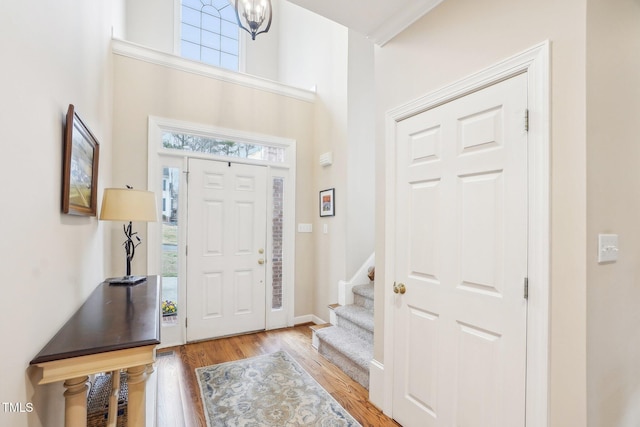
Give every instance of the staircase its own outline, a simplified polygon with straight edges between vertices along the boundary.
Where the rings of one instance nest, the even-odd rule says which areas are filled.
[[[369,389],[369,364],[373,357],[373,340],[374,318],[373,313],[374,285],[372,283],[354,286],[352,290],[354,303],[342,306],[338,305],[329,306],[333,311],[332,319],[335,318],[334,326],[313,328],[313,341],[320,354],[339,367],[348,375],[364,387]]]

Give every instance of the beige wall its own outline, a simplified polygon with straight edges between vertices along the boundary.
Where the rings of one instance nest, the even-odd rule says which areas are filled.
[[[313,315],[325,321],[329,320],[328,304],[337,302],[338,281],[351,278],[347,275],[347,258],[353,258],[352,264],[362,263],[373,250],[373,188],[368,184],[357,196],[371,195],[362,203],[347,203],[348,193],[373,174],[372,138],[364,139],[374,133],[369,121],[359,119],[348,125],[348,107],[353,109],[367,99],[358,98],[352,101],[348,92],[349,40],[348,29],[288,2],[275,0],[274,5],[274,21],[269,32],[257,37],[255,41],[245,40],[247,73],[305,89],[315,89],[317,94],[310,121],[301,123],[294,122],[295,117],[276,109],[279,118],[268,114],[262,118],[277,121],[263,126],[283,132],[289,126],[306,131],[306,148],[297,155],[307,162],[297,173],[310,179],[298,180],[297,223],[312,223],[313,234],[297,234],[297,239],[304,251],[297,250],[299,272],[296,276],[299,280],[296,289],[296,315]],[[167,52],[172,52],[172,45],[166,37],[173,27],[167,24],[173,20],[172,0],[162,0],[156,9],[148,0],[129,1],[127,21],[127,40]],[[332,187],[336,189],[337,216],[320,220],[318,212],[318,191]],[[369,166],[347,174],[348,162],[353,162],[354,156],[350,153],[359,149],[347,146],[350,140],[356,140],[360,146],[367,145],[372,149],[361,158],[370,159]],[[211,110],[217,113],[222,108],[228,115],[226,122],[234,122],[233,115],[241,113],[243,109],[228,109],[225,103],[207,101]],[[180,106],[174,109],[179,112],[189,100],[190,93],[180,93],[181,87],[177,86],[169,96],[170,103],[176,104],[176,98],[180,100]],[[328,168],[321,168],[318,162],[321,153],[333,151],[334,165]],[[361,216],[348,238],[347,220],[353,206]],[[134,172],[123,166],[113,175],[119,177],[121,172],[146,176],[146,169]],[[368,120],[372,120],[373,102],[368,102],[363,108],[355,111],[370,113]],[[357,70],[361,77],[372,78],[373,69],[365,71]],[[220,97],[226,101],[233,99],[234,92],[225,91]],[[163,95],[156,93],[145,93],[153,102]],[[206,124],[217,119],[215,115],[204,118]],[[247,123],[236,121],[235,125],[244,130]],[[368,97],[373,97],[373,85],[370,81]],[[369,212],[363,213],[360,205],[370,206]],[[144,10],[155,9],[150,18]],[[328,234],[321,232],[325,224],[328,228]],[[347,138],[348,132],[359,139]],[[123,151],[129,143],[121,142]],[[137,161],[133,155],[128,161]],[[348,250],[349,245],[356,250]],[[153,24],[162,21],[163,25]],[[118,82],[117,91],[122,85]],[[174,89],[171,83],[167,88]]]
[[[376,50],[377,116],[377,166],[376,255],[378,268],[382,267],[384,255],[384,115],[386,111],[473,73],[548,39],[551,43],[552,160],[551,179],[551,284],[550,425],[559,427],[586,426],[586,261],[586,135],[585,83],[586,5],[584,0],[522,2],[506,0],[447,0],[385,46]],[[383,357],[383,287],[377,287],[375,358],[380,361]],[[384,271],[377,271],[377,277],[383,277]]]
[[[340,213],[347,215],[346,232],[346,279],[350,280],[369,256],[374,252],[375,242],[375,175],[375,82],[374,49],[373,42],[351,30],[347,33],[349,38],[348,67],[348,81],[347,86],[348,96],[347,181],[347,190],[346,211]]]
[[[133,42],[162,52],[179,54],[179,45],[176,50],[175,36],[176,24],[175,12],[180,0],[127,0],[126,19],[126,27],[124,32],[113,33],[115,37]],[[279,68],[279,29],[282,21],[279,11],[282,0],[272,0],[273,21],[269,32],[261,35],[252,41],[250,36],[245,30],[240,30],[240,41],[241,49],[244,54],[244,63],[240,67],[241,72],[278,81]]]
[[[313,116],[314,104],[288,97],[254,89],[129,58],[116,55],[114,61],[115,90],[114,95],[114,122],[113,185],[118,186],[131,185],[135,188],[147,188],[147,120],[150,115],[183,121],[293,139],[297,141],[297,194],[296,213],[298,217],[310,217],[315,198],[307,191],[312,185],[311,163]],[[304,296],[313,293],[313,244],[306,235],[298,234],[296,240],[296,275],[295,279],[296,315],[310,314],[313,310],[312,301]],[[134,270],[145,271],[146,253],[142,250],[139,257],[134,258]]]
[[[2,182],[0,262],[5,279],[0,283],[3,319],[0,324],[4,345],[0,358],[0,402],[33,404],[33,413],[10,413],[0,406],[0,427],[63,426],[64,398],[61,384],[37,386],[31,376],[30,361],[54,335],[104,277],[104,250],[110,243],[96,218],[61,214],[62,146],[65,115],[69,104],[74,104],[78,113],[99,140],[101,148],[98,199],[106,182],[110,179],[112,111],[111,107],[112,87],[110,39],[112,26],[122,28],[123,2],[100,1],[90,2],[63,0],[57,2],[42,2],[37,5],[21,2],[3,2],[0,14],[2,67],[0,71],[0,113],[2,164]]]
[[[640,335],[637,331],[640,320],[640,229],[639,223],[640,213],[640,148],[638,126],[640,114],[640,3],[636,0],[587,0],[587,201],[587,298],[587,349],[588,425],[592,427],[634,427],[640,425]],[[597,264],[597,233],[615,233],[619,235],[620,252],[618,263]]]
[[[301,302],[299,298],[313,300],[313,309],[311,313],[325,321],[329,321],[328,305],[337,302],[337,282],[345,278],[346,220],[347,118],[347,86],[348,34],[347,29],[286,1],[280,4],[280,51],[279,80],[293,86],[306,88],[315,87],[317,95],[312,126],[313,144],[311,155],[310,172],[313,176],[312,185],[303,189],[311,195],[311,215],[303,218],[299,221],[313,224],[314,255],[313,260],[313,290],[311,294],[296,297],[296,303]],[[335,187],[336,195],[336,216],[320,218],[318,205],[319,191]],[[319,166],[319,155],[328,151],[333,151],[334,164],[327,168]],[[328,226],[328,234],[323,233],[323,225]]]

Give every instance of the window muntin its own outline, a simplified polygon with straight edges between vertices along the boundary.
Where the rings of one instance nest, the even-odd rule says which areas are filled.
[[[181,11],[181,25],[180,48],[182,57],[229,69],[238,72],[239,64],[239,29],[234,9],[227,0],[182,0]]]
[[[280,163],[285,162],[285,148],[281,147],[276,147],[255,143],[251,144],[242,142],[238,142],[225,139],[164,131],[162,134],[162,143],[164,148],[168,149],[204,153],[227,157],[242,158]]]

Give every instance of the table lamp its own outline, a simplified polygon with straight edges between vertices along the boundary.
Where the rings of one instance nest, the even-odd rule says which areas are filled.
[[[131,262],[134,257],[136,247],[142,242],[139,236],[132,229],[132,221],[153,222],[157,221],[157,211],[155,194],[149,191],[135,190],[128,186],[125,188],[106,188],[104,191],[99,220],[120,221],[128,221],[128,225],[125,223],[123,227],[126,239],[123,244],[126,254],[126,275],[122,277],[117,277],[104,280],[110,284],[119,285],[132,285],[145,281],[147,276],[135,276],[131,275]]]

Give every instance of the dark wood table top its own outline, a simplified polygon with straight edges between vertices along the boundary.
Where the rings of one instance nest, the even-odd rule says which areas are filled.
[[[58,360],[150,345],[160,344],[160,289],[158,276],[148,276],[145,282],[131,286],[100,284],[80,308],[30,363],[31,365]]]

